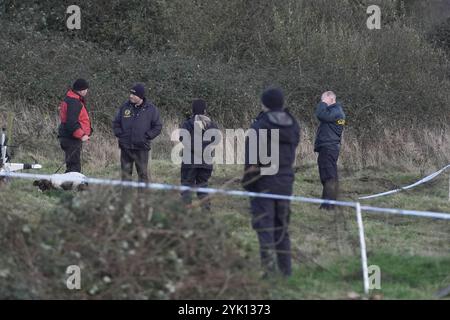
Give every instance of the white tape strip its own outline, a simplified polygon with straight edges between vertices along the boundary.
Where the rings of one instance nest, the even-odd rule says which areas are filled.
[[[425,183],[428,182],[444,172],[445,171],[450,168],[450,164],[438,171],[418,181],[413,184],[397,189],[377,194],[361,197],[357,199],[364,200],[380,197],[397,193],[402,191],[405,190],[411,189],[417,186]]]
[[[204,193],[244,197],[250,197],[265,198],[298,202],[321,204],[325,203],[340,206],[346,206],[356,208],[357,203],[353,202],[349,202],[328,200],[298,196],[290,196],[265,193],[259,193],[235,190],[229,190],[209,188],[194,188],[190,187],[156,183],[147,183],[131,181],[126,181],[109,179],[89,178],[74,178],[66,179],[67,182],[86,183],[96,185],[120,186],[124,187],[143,188],[156,190],[175,191],[185,191],[200,192]],[[443,213],[408,210],[386,208],[380,208],[365,206],[360,209],[371,212],[380,212],[392,214],[417,216],[422,217],[450,220],[450,213]],[[34,180],[38,180],[43,179],[52,181],[52,175],[5,172],[0,172],[0,177],[16,178]]]

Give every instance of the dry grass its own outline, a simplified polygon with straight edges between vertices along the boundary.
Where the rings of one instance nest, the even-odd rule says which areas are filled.
[[[441,167],[449,163],[450,155],[450,131],[430,128],[419,128],[412,130],[408,128],[385,128],[380,131],[378,137],[372,139],[370,143],[363,143],[352,129],[348,128],[344,134],[340,162],[342,166],[348,170],[356,170],[370,167],[374,168],[387,167],[396,168],[400,170],[424,172]],[[0,124],[6,126],[8,114],[13,115],[13,131],[12,144],[21,144],[17,151],[18,158],[33,158],[39,161],[56,157],[63,159],[56,136],[56,131],[58,124],[57,110],[52,114],[42,111],[34,107],[26,107],[20,103],[13,104],[5,103],[0,106]],[[92,171],[117,165],[119,161],[119,152],[116,139],[106,125],[94,124],[94,134],[90,142],[85,145],[84,159],[87,164],[86,170]],[[153,159],[170,159],[170,152],[175,143],[171,141],[171,133],[180,126],[181,121],[176,119],[163,119],[164,125],[162,133],[153,143],[152,154]],[[302,165],[316,162],[317,156],[313,151],[316,128],[302,126],[301,143],[298,153],[296,165]],[[230,144],[225,144],[225,154],[230,151]]]

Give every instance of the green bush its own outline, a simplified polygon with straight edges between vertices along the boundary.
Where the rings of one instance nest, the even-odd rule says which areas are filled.
[[[10,19],[23,21],[23,24],[41,32],[60,32],[67,31],[66,20],[70,15],[65,12],[70,5],[78,5],[81,9],[82,26],[81,30],[65,33],[69,39],[80,39],[99,44],[106,49],[138,50],[149,53],[165,48],[169,45],[170,29],[170,21],[166,15],[167,13],[165,1],[154,0],[143,3],[137,0],[120,0],[78,1],[66,0],[62,1],[54,0],[35,1],[29,0],[22,1],[10,0],[4,0],[3,4],[5,16]]]
[[[450,19],[449,17],[446,21],[436,26],[429,34],[430,40],[432,41],[439,47],[446,51],[447,54],[450,55]]]
[[[5,101],[25,100],[27,106],[56,115],[57,106],[66,89],[76,77],[84,76],[92,83],[88,104],[94,120],[94,128],[110,133],[110,123],[119,105],[126,99],[129,86],[135,82],[144,82],[149,88],[149,97],[161,109],[164,120],[179,122],[189,112],[191,99],[202,96],[209,102],[211,115],[224,127],[247,127],[259,110],[259,96],[264,87],[274,84],[285,88],[288,106],[306,127],[313,128],[317,125],[313,112],[321,93],[329,89],[336,91],[349,117],[347,131],[358,137],[364,149],[370,150],[373,143],[386,138],[380,132],[384,130],[400,130],[412,128],[448,130],[449,115],[448,110],[450,83],[448,77],[448,57],[427,41],[425,32],[410,17],[419,4],[400,1],[377,1],[383,12],[383,30],[369,31],[366,27],[368,1],[328,1],[322,0],[246,2],[238,1],[152,1],[145,4],[132,3],[126,7],[123,1],[113,1],[106,7],[103,2],[83,2],[87,28],[74,32],[64,31],[65,23],[41,17],[50,16],[68,3],[49,1],[20,1],[4,1],[4,16],[19,23],[2,20],[0,35],[0,86]],[[138,11],[154,17],[147,29],[141,26],[143,21],[130,19]],[[139,48],[140,40],[146,37],[156,40],[149,50]],[[137,39],[133,45],[120,38],[125,35],[130,39]],[[41,20],[47,21],[45,28]]]
[[[187,210],[172,197],[155,192],[137,195],[133,193],[104,189],[93,189],[88,193],[64,195],[54,209],[43,212],[41,218],[33,223],[12,213],[17,207],[14,191],[4,188],[1,193],[0,224],[0,298],[5,299],[220,299],[264,298],[266,294],[254,266],[260,264],[249,257],[244,247],[232,240],[225,224],[194,210]],[[81,290],[68,290],[66,286],[66,270],[71,264],[81,267]],[[29,204],[20,209],[34,214],[37,210]]]
[[[261,88],[253,88],[251,75],[220,63],[206,62],[169,52],[150,55],[121,54],[105,51],[82,41],[66,42],[59,37],[48,38],[34,34],[30,31],[10,26],[10,30],[5,27],[0,33],[3,44],[0,48],[2,58],[0,80],[3,94],[13,100],[25,100],[30,108],[37,108],[50,111],[56,115],[58,103],[73,80],[77,77],[86,77],[91,85],[91,91],[87,102],[94,120],[94,126],[104,125],[109,128],[112,119],[117,109],[128,97],[128,90],[134,82],[144,82],[148,88],[148,97],[162,110],[163,118],[169,119],[174,117],[181,119],[189,111],[192,98],[203,97],[209,102],[211,113],[221,121],[238,123],[242,115],[225,111],[237,106],[247,109],[253,104]],[[12,34],[21,40],[11,42]],[[34,51],[28,51],[31,45]]]

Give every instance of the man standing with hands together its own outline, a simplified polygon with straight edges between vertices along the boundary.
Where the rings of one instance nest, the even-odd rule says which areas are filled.
[[[318,158],[318,163],[320,178],[323,188],[322,199],[333,200],[337,200],[339,187],[338,182],[337,162],[339,155],[343,130],[346,123],[345,116],[341,105],[336,102],[336,94],[330,90],[322,94],[321,100],[316,109],[315,114],[320,123],[316,136],[314,151],[319,153]],[[334,205],[327,204],[322,204],[319,208],[329,210],[334,209]]]

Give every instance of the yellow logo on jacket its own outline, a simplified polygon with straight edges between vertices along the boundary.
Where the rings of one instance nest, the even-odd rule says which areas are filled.
[[[126,109],[124,112],[124,117],[126,118],[131,117],[131,110],[130,109]]]
[[[336,124],[339,125],[344,126],[346,123],[345,119],[340,119],[336,121]]]

